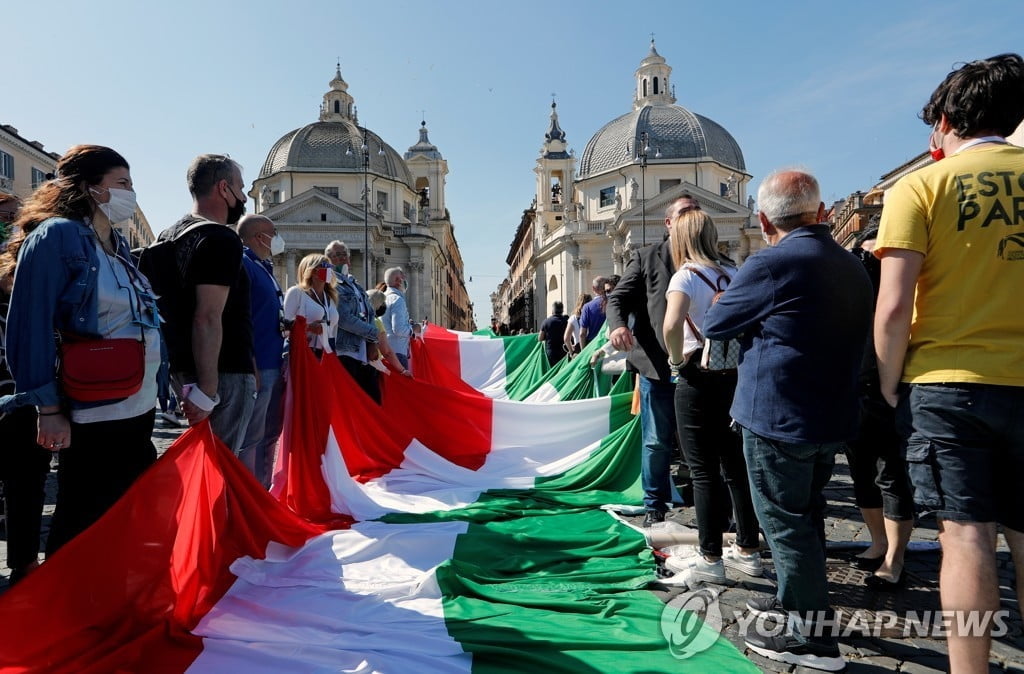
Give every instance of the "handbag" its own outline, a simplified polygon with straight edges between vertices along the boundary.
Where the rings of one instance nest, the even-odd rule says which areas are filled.
[[[735,371],[738,367],[741,348],[739,341],[735,338],[727,340],[716,340],[705,338],[687,314],[686,320],[695,337],[700,341],[704,341],[700,364],[700,369],[712,372],[724,372]],[[690,270],[715,292],[712,300],[712,304],[716,303],[725,289],[722,285],[723,280],[728,281],[728,276],[720,275],[716,284],[711,282],[706,276],[696,269]]]
[[[145,342],[130,338],[104,339],[85,339],[62,333],[59,337],[59,378],[64,394],[71,400],[88,403],[107,403],[122,400],[138,392],[141,388],[145,372]]]

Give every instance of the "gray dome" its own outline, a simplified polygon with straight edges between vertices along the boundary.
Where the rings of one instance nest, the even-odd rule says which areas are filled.
[[[699,159],[707,157],[733,169],[745,172],[745,163],[739,146],[735,140],[722,126],[707,118],[689,111],[681,106],[672,104],[651,104],[618,117],[601,128],[587,143],[580,162],[580,178],[588,178],[632,163],[640,140],[640,134],[645,131],[649,134],[648,162],[652,161],[656,150],[661,152],[660,162],[675,159]]]
[[[349,121],[318,121],[290,132],[278,140],[269,151],[258,178],[262,179],[282,171],[293,171],[362,173],[362,166],[360,129]],[[412,188],[413,180],[408,168],[399,154],[372,131],[365,130],[369,151],[369,172],[397,180]],[[353,154],[345,154],[351,146]],[[383,149],[383,154],[378,153],[378,149]]]

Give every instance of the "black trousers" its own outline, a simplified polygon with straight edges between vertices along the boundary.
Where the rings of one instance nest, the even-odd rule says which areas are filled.
[[[19,569],[37,560],[40,549],[42,514],[45,496],[45,484],[50,467],[52,453],[36,444],[37,430],[37,417],[34,407],[23,407],[0,419],[0,436],[3,440],[0,452],[0,479],[3,483],[6,506],[7,564],[12,569]]]
[[[71,446],[60,451],[60,463],[58,471],[58,498],[46,549],[47,558],[67,542],[93,524],[121,497],[134,482],[156,459],[156,449],[152,442],[155,414],[154,409],[142,415],[128,419],[81,424],[71,423]]]
[[[891,408],[874,386],[862,385],[860,400],[861,424],[857,438],[847,444],[847,456],[854,487],[855,502],[859,508],[867,509],[882,508],[884,517],[891,520],[905,521],[914,519],[913,493],[902,451],[902,440],[896,429],[895,410]]]
[[[741,547],[754,548],[759,546],[759,528],[751,497],[741,437],[730,428],[731,419],[729,413],[737,381],[736,373],[704,372],[696,364],[700,358],[692,358],[681,372],[675,393],[675,409],[679,440],[690,471],[693,487],[700,551],[706,555],[721,556],[723,524],[728,522],[730,495],[737,528],[737,542]]]
[[[373,367],[348,356],[340,355],[339,359],[341,363],[361,388],[365,392],[379,405],[381,402],[381,395],[379,379],[380,373]]]

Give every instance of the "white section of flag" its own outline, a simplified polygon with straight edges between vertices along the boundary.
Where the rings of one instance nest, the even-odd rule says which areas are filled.
[[[488,489],[531,489],[537,478],[558,475],[586,461],[609,433],[610,397],[545,404],[493,400],[491,450],[479,470],[471,470],[455,465],[415,440],[407,447],[402,465],[384,476],[360,483],[351,478],[333,432],[329,433],[323,461],[324,475],[330,492],[333,511],[362,520],[375,519],[389,513],[423,513],[456,509],[473,503]]]
[[[239,578],[192,632],[203,638],[203,652],[186,671],[194,674],[219,673],[339,672],[352,673],[389,672],[470,672],[473,660],[447,632],[435,569],[453,556],[456,537],[467,530],[466,522],[403,525],[363,522],[349,530],[333,532],[311,539],[303,548],[292,549],[271,545],[264,561],[247,557],[237,560],[230,569]]]

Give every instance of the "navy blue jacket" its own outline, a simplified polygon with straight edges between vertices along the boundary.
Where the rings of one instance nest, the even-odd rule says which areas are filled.
[[[783,442],[815,444],[846,441],[856,436],[859,418],[857,381],[871,320],[873,294],[871,282],[859,260],[832,240],[826,224],[797,228],[774,246],[758,252],[744,263],[717,304],[713,305],[705,317],[705,336],[715,339],[728,339],[740,335],[743,347],[731,415],[741,425],[759,435]]]

